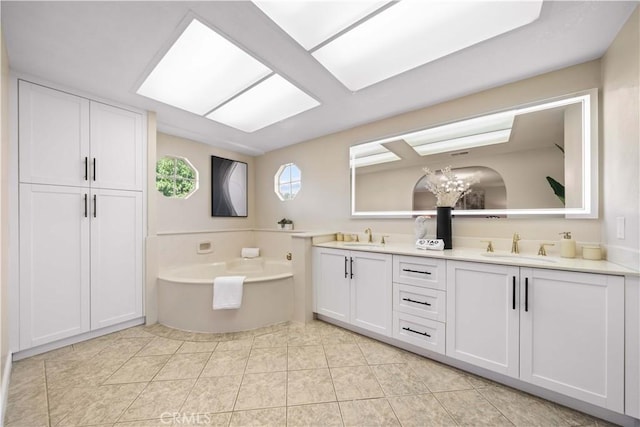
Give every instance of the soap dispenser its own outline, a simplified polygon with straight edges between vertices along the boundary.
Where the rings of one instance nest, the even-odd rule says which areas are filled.
[[[558,234],[564,235],[563,236],[560,241],[560,251],[561,257],[568,258],[575,258],[576,248],[575,240],[572,239],[570,232],[562,232]]]

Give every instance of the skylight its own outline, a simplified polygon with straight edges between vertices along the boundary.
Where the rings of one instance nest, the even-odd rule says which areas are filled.
[[[367,16],[390,1],[273,1],[253,1],[256,5],[272,20],[308,51]]]
[[[194,19],[167,52],[138,89],[137,93],[150,98],[199,115],[204,115],[233,96],[270,74],[272,70],[202,23]]]
[[[259,84],[249,89],[206,116],[208,118],[247,132],[253,132],[269,125],[320,105],[318,101],[299,89],[279,75],[274,74]]]
[[[317,106],[319,102],[292,84],[219,34],[194,18],[137,90],[139,94],[247,132],[252,132]]]
[[[349,89],[356,91],[381,81],[530,23],[539,17],[542,1],[508,2],[452,1],[408,1],[404,0],[391,6],[316,50],[312,55]]]

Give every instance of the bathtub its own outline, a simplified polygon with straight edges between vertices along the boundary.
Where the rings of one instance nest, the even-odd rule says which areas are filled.
[[[187,331],[211,333],[235,332],[257,328],[291,320],[293,312],[293,283],[291,262],[262,258],[253,259],[234,259],[228,261],[177,267],[160,272],[158,279],[158,322],[166,326]],[[238,310],[212,310],[213,280],[216,276],[240,275],[245,276],[242,304]]]

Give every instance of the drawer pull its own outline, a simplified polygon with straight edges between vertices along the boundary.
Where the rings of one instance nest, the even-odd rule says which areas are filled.
[[[425,332],[420,332],[407,327],[403,327],[402,329],[416,334],[422,335],[427,337],[431,337],[432,336]]]
[[[416,273],[428,275],[431,275],[431,272],[425,271],[421,271],[410,269],[404,269],[401,271],[405,272]]]
[[[415,303],[422,304],[427,306],[431,306],[431,304],[427,302],[424,302],[415,300],[408,298],[404,298],[401,300]]]

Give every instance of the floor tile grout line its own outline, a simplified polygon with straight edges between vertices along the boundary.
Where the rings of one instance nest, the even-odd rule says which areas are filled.
[[[178,410],[178,412],[182,413],[184,406],[193,392],[201,377],[202,373],[211,359],[213,353],[217,347],[217,343],[213,350],[209,355],[209,356],[203,365],[201,370],[197,377],[195,378],[193,386],[191,388],[187,394],[186,398],[180,406]],[[191,353],[183,353],[186,354],[193,354]]]
[[[46,360],[43,360],[42,368],[43,368],[45,390],[45,394],[47,409],[47,422],[49,427],[53,427],[51,421],[51,411],[49,395],[48,384],[47,372],[46,365]]]
[[[403,425],[391,402],[389,401],[388,397],[384,397],[387,402],[397,420],[399,425],[401,426]]]
[[[47,375],[46,365],[47,359],[43,360],[43,364],[45,372],[45,391],[47,399],[47,413],[49,421],[49,426],[51,427],[51,409],[49,405],[49,395]],[[112,345],[114,344],[110,343],[109,345],[99,351],[93,356],[96,356],[100,354]],[[97,387],[103,386],[105,381],[114,374],[111,374],[103,381],[99,383]],[[77,361],[81,363],[88,360],[82,359],[78,360],[72,359],[73,361]],[[114,373],[124,365],[126,361],[116,369]],[[70,414],[66,414],[60,421],[61,422]],[[114,339],[114,343],[120,340],[120,336],[119,338]],[[72,348],[75,352],[75,346],[74,348],[72,344]],[[131,359],[132,355],[127,361]],[[76,388],[74,387],[68,387],[71,388]]]
[[[105,385],[106,382],[120,369],[127,363],[137,355],[137,353],[147,346],[151,341],[148,342],[148,343],[144,345],[137,351],[130,356],[116,369],[115,369],[113,373],[108,376],[105,380],[100,383],[100,386]],[[100,351],[97,355],[99,355],[108,348],[105,348]],[[115,341],[119,341],[123,338],[120,338]],[[111,344],[110,346],[107,347],[111,347]]]
[[[493,407],[506,419],[513,425],[515,426],[517,424],[512,420],[504,413],[488,398],[483,394],[481,390],[474,389],[479,395]]]
[[[232,409],[232,412],[235,412],[235,410],[240,391],[244,382],[247,367],[251,351],[249,351],[249,354],[246,359],[241,377],[240,383],[237,390]],[[256,340],[252,339],[252,344],[251,349],[253,346],[253,342]],[[233,418],[233,413],[232,416]]]
[[[145,386],[136,397],[119,416],[116,420],[115,424],[120,421],[122,417],[140,397],[151,384],[153,380],[169,361],[171,357],[182,345],[182,343],[173,353],[169,354],[169,356],[165,362],[151,379],[147,383]],[[110,378],[129,361],[136,357],[148,357],[146,356],[136,356],[153,341],[153,338],[152,340],[135,353],[124,363],[102,383],[104,384]],[[159,356],[157,355],[148,355],[151,356]]]
[[[436,393],[432,393],[432,394],[436,400],[449,416],[453,421],[456,425],[456,426],[460,426],[461,424],[456,419],[447,407],[441,402]],[[442,393],[450,393],[448,392],[439,392]]]

